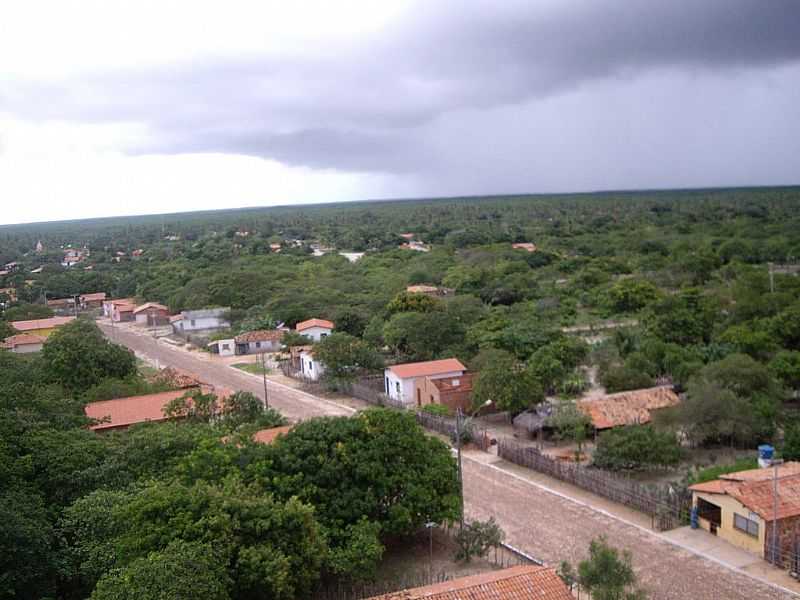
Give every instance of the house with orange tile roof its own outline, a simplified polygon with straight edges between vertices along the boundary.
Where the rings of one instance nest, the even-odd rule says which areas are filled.
[[[6,338],[0,343],[0,347],[15,353],[31,353],[41,351],[46,338],[39,335],[23,333],[11,336]]]
[[[9,324],[18,332],[36,335],[46,339],[51,334],[59,328],[75,320],[75,316],[58,316],[49,318],[30,320],[14,321]]]
[[[671,386],[660,386],[651,388],[621,392],[591,399],[577,401],[577,408],[590,419],[593,427],[598,431],[620,426],[645,424],[651,421],[653,411],[674,406],[680,403],[680,399]]]
[[[513,567],[455,579],[431,585],[371,597],[365,600],[524,600],[574,600],[572,594],[553,568],[541,566],[526,565]]]
[[[718,479],[689,486],[693,496],[693,509],[696,513],[698,527],[763,558],[769,555],[773,527],[777,527],[777,540],[782,553],[787,554],[795,551],[797,541],[800,537],[800,462],[787,462],[778,466],[735,472],[721,475]]]
[[[421,406],[422,402],[421,392],[417,393],[416,380],[421,378],[440,379],[450,378],[451,380],[463,376],[467,369],[460,361],[454,358],[447,359],[394,365],[385,369],[384,386],[385,393],[392,399],[403,403],[409,407],[414,405]]]
[[[105,292],[96,292],[94,293],[89,293],[80,295],[79,298],[80,305],[82,309],[101,308],[107,296]]]
[[[295,327],[296,332],[300,334],[308,337],[315,341],[319,341],[323,338],[331,334],[335,326],[333,322],[328,320],[316,318],[313,318],[297,323]]]
[[[149,302],[135,307],[133,311],[134,318],[137,325],[150,326],[166,325],[169,324],[169,308],[159,303]]]

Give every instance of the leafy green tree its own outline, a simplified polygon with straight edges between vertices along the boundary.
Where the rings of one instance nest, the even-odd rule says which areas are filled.
[[[489,401],[500,410],[507,410],[513,414],[517,414],[535,405],[544,400],[544,390],[541,384],[522,363],[518,362],[512,355],[506,352],[499,351],[494,353],[495,359],[484,364],[473,381],[473,406],[479,406]]]
[[[668,432],[662,432],[649,425],[642,426],[632,426],[613,429],[600,434],[595,452],[593,456],[593,464],[600,468],[611,470],[636,470],[657,467],[667,467],[676,466],[681,460],[683,453],[674,433]]]
[[[720,342],[731,345],[738,352],[750,355],[757,360],[767,360],[778,348],[777,339],[768,331],[761,328],[755,329],[746,325],[734,325],[725,330],[719,337]]]
[[[793,421],[786,426],[784,433],[784,441],[782,449],[782,455],[785,460],[800,460],[800,423]]]
[[[123,379],[136,373],[136,359],[133,353],[128,349],[110,342],[94,323],[78,319],[62,327],[50,336],[45,343],[41,355],[45,370],[50,381],[61,385],[72,392],[81,393],[109,378]]]
[[[368,578],[375,574],[379,553],[370,554],[372,560],[365,564],[354,549],[362,547],[374,548],[379,539],[369,539],[370,532],[379,534],[381,539],[390,536],[407,535],[418,530],[428,521],[443,522],[457,518],[460,504],[455,461],[445,443],[425,435],[411,414],[383,409],[371,409],[349,418],[320,418],[302,422],[271,446],[269,460],[252,465],[258,481],[272,481],[276,494],[284,498],[295,497],[314,506],[331,546],[331,565],[340,575],[356,578]],[[364,519],[379,526],[375,529],[360,524]]]
[[[592,595],[593,600],[645,600],[647,596],[644,591],[636,587],[637,579],[632,566],[632,558],[630,552],[625,551],[621,553],[606,542],[605,538],[601,536],[590,543],[589,558],[580,562],[578,567],[579,579],[581,586]]]
[[[800,302],[798,302],[780,313],[771,320],[771,328],[773,332],[778,338],[784,347],[791,350],[800,350]]]
[[[56,535],[48,515],[46,506],[40,497],[33,490],[20,486],[9,487],[3,486],[0,496],[0,586],[0,597],[9,599],[36,600],[53,595],[58,568],[58,558],[52,549],[56,543]]]
[[[383,327],[383,339],[395,352],[412,361],[422,361],[442,357],[446,349],[457,340],[456,332],[441,312],[424,313],[414,312],[402,312],[394,315]]]
[[[499,546],[505,538],[505,534],[493,517],[486,521],[476,521],[465,523],[463,528],[457,532],[455,539],[457,545],[456,560],[469,563],[473,558],[485,556],[491,548]]]
[[[313,344],[313,340],[309,337],[298,333],[294,331],[285,332],[282,342],[285,346],[291,348],[291,347],[311,345]]]
[[[138,600],[144,598],[157,598],[161,600],[226,600],[230,599],[228,577],[224,565],[210,544],[189,543],[181,541],[173,541],[162,551],[151,552],[145,557],[134,560],[124,568],[113,570],[101,578],[91,596],[91,600]]]
[[[440,306],[440,301],[432,297],[425,294],[415,293],[411,293],[403,291],[396,295],[386,307],[387,311],[392,314],[407,312],[427,313],[435,310]]]
[[[775,376],[787,389],[794,390],[800,390],[800,351],[781,351],[776,354],[769,364],[769,368]]]
[[[604,387],[608,393],[614,393],[623,391],[647,388],[654,386],[654,380],[649,374],[626,364],[609,367],[609,369],[601,373],[600,380]]]
[[[383,366],[383,360],[380,354],[365,342],[347,333],[335,332],[315,345],[314,351],[315,357],[326,366],[325,377],[338,381],[352,381],[360,373],[380,370]]]
[[[14,321],[42,319],[54,316],[53,310],[43,304],[27,304],[23,303],[6,309],[4,315],[5,320],[9,322]]]
[[[639,310],[658,299],[661,296],[657,287],[648,281],[630,278],[618,280],[608,291],[608,300],[610,308],[615,312],[619,313],[634,312]]]
[[[680,344],[690,344],[708,342],[716,318],[716,314],[712,302],[707,298],[703,297],[699,289],[691,288],[674,295],[670,295],[655,303],[650,306],[644,319],[646,330],[653,336],[665,342]]]
[[[591,421],[587,415],[577,407],[576,402],[566,401],[562,401],[555,408],[547,421],[548,425],[554,429],[558,439],[565,440],[569,440],[576,444],[576,462],[581,460],[583,447],[588,435],[587,433],[591,425]]]

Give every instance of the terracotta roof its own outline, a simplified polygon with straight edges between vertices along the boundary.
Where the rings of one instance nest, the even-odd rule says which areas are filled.
[[[133,312],[136,314],[144,311],[150,309],[155,310],[168,311],[168,307],[154,302],[149,302],[136,307]]]
[[[689,488],[695,492],[729,495],[746,507],[766,520],[775,519],[773,468],[763,468],[727,474],[716,480],[693,485]],[[778,467],[777,489],[778,503],[777,518],[781,519],[800,515],[800,463],[790,462]]]
[[[106,292],[98,292],[94,293],[84,294],[80,296],[80,299],[85,302],[96,301],[101,300],[99,301],[104,301],[106,298]]]
[[[296,324],[296,331],[303,331],[310,328],[315,327],[334,329],[334,323],[330,321],[322,319],[317,318],[313,318]]]
[[[466,371],[466,367],[461,362],[456,359],[448,359],[395,365],[388,368],[391,372],[403,379],[415,377],[433,376],[445,373],[459,371]]]
[[[92,425],[90,429],[98,431],[126,426],[149,421],[162,421],[167,419],[163,412],[164,407],[172,400],[183,397],[188,391],[184,389],[153,394],[89,403],[84,408],[85,415],[93,419],[102,419],[106,417],[111,417],[107,422]]]
[[[147,379],[152,383],[160,383],[178,389],[185,389],[199,386],[201,382],[197,376],[177,369],[173,367],[168,367],[158,371]]]
[[[513,249],[523,249],[529,252],[534,252],[537,248],[535,244],[527,242],[522,243],[513,243],[512,246]]]
[[[537,566],[519,566],[475,575],[436,584],[373,597],[367,600],[548,600],[573,600],[573,597],[553,568]]]
[[[400,236],[401,237],[405,239],[410,240],[414,238],[415,234],[413,233],[401,233]]]
[[[622,392],[608,395],[595,399],[578,401],[576,406],[591,419],[593,426],[597,429],[603,429],[618,426],[649,423],[651,419],[651,411],[658,409],[677,405],[681,401],[669,385],[651,388]]]
[[[77,317],[71,316],[66,317],[53,317],[49,318],[32,320],[14,321],[10,323],[13,328],[21,332],[44,329],[56,328],[64,325],[74,320]]]
[[[11,349],[21,345],[32,344],[42,344],[45,342],[45,338],[34,334],[26,334],[21,334],[13,335],[4,339],[0,347]]]
[[[182,314],[177,314],[169,317],[169,322],[172,323],[177,322],[183,320],[183,318]]]
[[[256,443],[270,444],[278,437],[286,434],[294,427],[290,425],[259,430],[253,434],[252,438]]]
[[[279,330],[255,330],[240,334],[234,338],[236,343],[265,342],[263,341],[274,342],[280,342],[283,338],[286,332]]]
[[[464,373],[459,376],[434,379],[430,379],[431,383],[442,393],[465,392],[471,391],[473,387],[473,373]],[[459,383],[454,385],[454,381]]]

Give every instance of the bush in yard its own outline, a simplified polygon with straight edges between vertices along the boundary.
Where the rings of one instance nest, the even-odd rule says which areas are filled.
[[[680,462],[683,452],[674,434],[670,432],[661,432],[649,425],[643,426],[630,426],[606,431],[599,436],[595,453],[593,459],[593,465],[597,467],[610,470],[639,469],[674,466]]]
[[[505,535],[503,531],[495,521],[492,516],[488,521],[475,521],[471,523],[465,523],[463,527],[457,534],[455,539],[458,546],[456,554],[456,560],[470,562],[472,558],[485,556],[488,551],[493,547],[499,546],[503,542]]]
[[[623,551],[620,556],[619,550],[608,545],[605,538],[601,536],[590,543],[589,558],[579,563],[578,570],[579,582],[584,589],[589,592],[594,600],[646,600],[647,596],[644,591],[636,587],[636,576],[633,570],[630,551]]]

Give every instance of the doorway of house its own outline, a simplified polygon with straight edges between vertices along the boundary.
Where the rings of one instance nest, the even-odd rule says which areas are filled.
[[[716,536],[718,528],[721,524],[721,509],[719,506],[707,501],[702,498],[698,498],[698,502],[697,506],[698,510],[698,517],[707,520],[709,523],[709,531]]]

